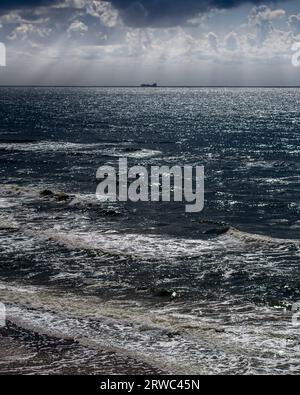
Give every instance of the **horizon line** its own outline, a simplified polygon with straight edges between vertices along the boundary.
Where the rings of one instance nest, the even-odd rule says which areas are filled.
[[[154,90],[160,88],[300,88],[300,85],[159,85],[156,87],[148,86],[150,87],[144,87],[140,85],[60,85],[52,84],[54,85],[48,84],[6,84],[4,85],[0,84],[0,88],[9,87],[29,87],[62,88],[137,88]]]

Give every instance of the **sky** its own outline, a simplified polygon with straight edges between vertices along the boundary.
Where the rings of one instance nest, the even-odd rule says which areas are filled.
[[[211,85],[261,85],[265,86],[300,85],[300,68],[292,65],[292,45],[300,40],[300,0],[272,1],[244,0],[35,0],[0,0],[0,42],[6,46],[6,67],[0,67],[0,85],[134,85],[156,82],[160,85]]]

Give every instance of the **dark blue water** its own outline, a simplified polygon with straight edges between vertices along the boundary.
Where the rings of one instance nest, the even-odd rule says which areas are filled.
[[[0,298],[8,304],[11,320],[19,326],[49,333],[56,337],[84,337],[91,348],[108,349],[148,362],[168,372],[202,373],[299,373],[299,327],[292,325],[291,306],[300,300],[299,251],[300,221],[300,163],[299,159],[300,89],[200,89],[42,88],[1,88],[0,109],[0,260]],[[181,165],[205,166],[205,210],[198,214],[185,214],[184,203],[99,203],[95,197],[97,168],[102,165],[116,165],[120,157],[127,157],[130,165]],[[44,196],[39,193],[47,188],[54,195]]]

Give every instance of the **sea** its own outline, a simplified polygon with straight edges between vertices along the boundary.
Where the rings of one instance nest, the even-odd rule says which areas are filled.
[[[25,87],[0,87],[0,305],[6,312],[5,323],[0,330],[0,374],[144,374],[249,375],[258,374],[300,374],[300,88],[159,88]],[[127,158],[129,166],[205,166],[205,207],[201,213],[186,213],[184,202],[100,202],[96,196],[97,185],[96,172],[100,166],[118,166],[119,158]]]

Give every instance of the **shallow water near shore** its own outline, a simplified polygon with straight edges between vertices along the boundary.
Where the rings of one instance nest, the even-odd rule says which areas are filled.
[[[0,300],[6,306],[8,326],[0,331],[0,373],[53,374],[65,373],[94,374],[118,373],[239,374],[300,374],[299,326],[292,325],[292,306],[300,300],[300,215],[299,159],[300,89],[145,89],[1,88],[0,114],[3,121],[0,128]],[[183,203],[101,203],[95,198],[97,168],[103,164],[116,165],[119,157],[127,157],[130,165],[204,165],[206,170],[205,210],[198,214],[186,214]]]

